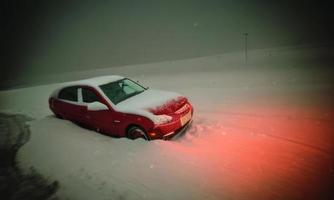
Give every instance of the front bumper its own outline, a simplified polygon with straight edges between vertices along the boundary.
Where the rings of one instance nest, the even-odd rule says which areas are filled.
[[[182,136],[190,126],[192,122],[192,117],[187,123],[182,126],[180,120],[177,120],[173,122],[167,124],[161,125],[156,126],[151,132],[155,133],[154,134],[154,136],[151,135],[151,139],[162,139],[167,140],[176,138]]]
[[[184,111],[183,113],[177,114],[173,116],[173,120],[169,123],[157,125],[150,131],[148,131],[149,135],[150,135],[151,139],[165,139],[163,140],[173,139],[179,137],[185,133],[186,131],[190,126],[191,125],[194,112],[193,108],[191,104],[188,104],[189,108],[189,109]],[[187,122],[181,122],[184,120],[190,120]],[[190,114],[190,116],[186,115]]]
[[[192,123],[192,119],[188,122],[184,125],[184,126],[177,130],[167,134],[163,135],[163,138],[161,138],[165,140],[176,139],[184,135],[188,129],[188,127],[189,129]]]

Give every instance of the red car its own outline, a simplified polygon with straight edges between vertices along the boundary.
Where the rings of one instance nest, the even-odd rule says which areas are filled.
[[[127,137],[132,139],[143,138],[147,140],[156,139],[170,139],[177,135],[181,135],[191,123],[193,114],[193,107],[190,103],[187,98],[177,93],[151,89],[146,88],[131,80],[120,76],[103,76],[99,77],[78,81],[65,84],[51,95],[49,99],[49,107],[57,117],[67,119],[95,130],[102,133],[117,137]]]

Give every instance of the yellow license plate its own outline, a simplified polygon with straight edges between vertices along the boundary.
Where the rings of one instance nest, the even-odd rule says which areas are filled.
[[[185,115],[182,117],[181,118],[181,125],[183,126],[184,125],[190,120],[192,115],[191,116],[191,111],[189,112]]]

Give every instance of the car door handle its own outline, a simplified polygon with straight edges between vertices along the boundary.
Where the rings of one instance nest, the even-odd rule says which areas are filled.
[[[120,120],[115,120],[112,122],[116,123],[120,123]]]

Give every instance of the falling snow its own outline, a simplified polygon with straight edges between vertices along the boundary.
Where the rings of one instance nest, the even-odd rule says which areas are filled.
[[[193,124],[185,136],[172,141],[158,141],[147,142],[141,139],[133,141],[125,138],[112,138],[80,127],[68,121],[58,119],[54,117],[48,107],[47,97],[59,84],[44,85],[0,92],[0,97],[3,101],[0,107],[2,111],[23,113],[36,119],[28,123],[31,133],[31,140],[19,151],[19,160],[23,168],[28,169],[31,165],[43,175],[59,182],[61,186],[58,192],[58,197],[73,199],[234,199],[328,199],[333,196],[331,188],[334,179],[333,166],[334,117],[333,102],[333,72],[314,52],[322,49],[281,48],[283,49],[257,50],[249,52],[249,63],[245,66],[242,52],[200,58],[90,71],[74,72],[68,77],[78,79],[105,74],[117,74],[139,80],[153,88],[178,92],[187,96],[194,105],[195,111]],[[60,80],[64,77],[53,75],[50,79]]]

